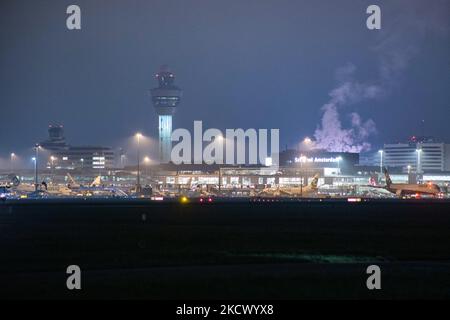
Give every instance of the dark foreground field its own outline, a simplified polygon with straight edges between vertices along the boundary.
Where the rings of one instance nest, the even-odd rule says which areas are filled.
[[[355,298],[450,298],[450,203],[441,201],[414,201],[410,202],[380,201],[353,203],[338,201],[314,202],[216,202],[211,204],[132,201],[90,201],[72,202],[24,202],[0,204],[0,298],[65,298],[242,299]],[[366,286],[366,267],[372,264],[380,265],[382,274],[382,290],[369,291]],[[79,265],[82,270],[82,290],[75,292],[66,289],[67,265]]]

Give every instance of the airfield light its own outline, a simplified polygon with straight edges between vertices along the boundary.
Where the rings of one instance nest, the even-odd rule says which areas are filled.
[[[181,197],[180,202],[184,204],[188,203],[189,200],[188,199],[186,196],[182,196],[184,197]]]

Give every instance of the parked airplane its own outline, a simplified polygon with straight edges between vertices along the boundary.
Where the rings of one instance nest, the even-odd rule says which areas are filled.
[[[92,183],[89,184],[89,186],[84,186],[76,182],[70,174],[71,173],[66,173],[69,180],[69,185],[68,183],[67,188],[79,195],[86,195],[91,196],[96,194],[100,194],[102,195],[106,194],[121,197],[127,197],[128,195],[123,191],[118,188],[114,187],[108,187],[103,185],[101,180],[101,176],[97,176]]]
[[[76,182],[72,176],[71,177],[70,173],[67,173],[67,175],[69,182],[67,186],[68,188],[73,190],[84,189],[101,187],[102,183],[101,178],[101,176],[97,176],[92,183],[89,184],[89,186],[84,186]]]
[[[393,183],[388,172],[386,168],[382,168],[384,173],[386,181],[386,189],[391,192],[396,194],[397,196],[401,197],[405,195],[418,194],[434,195],[435,196],[441,193],[439,186],[430,182],[423,184],[413,184],[397,183]]]
[[[20,179],[14,174],[10,174],[6,177],[7,181],[2,184],[3,185],[8,188],[10,188],[12,192],[19,193],[19,194],[32,192],[36,190],[34,183],[32,184],[27,184],[21,183]]]
[[[291,187],[272,187],[263,189],[262,191],[258,193],[258,196],[278,196],[299,197],[303,197],[316,196],[318,189],[318,182],[319,176],[317,173],[312,179],[311,183],[307,186]]]

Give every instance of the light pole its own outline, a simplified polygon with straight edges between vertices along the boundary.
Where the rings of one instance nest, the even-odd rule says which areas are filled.
[[[305,161],[306,157],[303,155],[301,155],[300,158],[300,179],[301,177],[300,184],[300,196],[302,199],[303,195],[303,182],[304,178],[303,169],[303,162]],[[306,138],[305,139],[306,141]]]
[[[35,148],[35,155],[34,159],[35,165],[35,191],[39,190],[38,189],[38,161],[40,145],[38,144],[36,144],[34,150]]]
[[[136,188],[136,192],[140,192],[140,154],[140,139],[142,138],[142,134],[140,133],[138,133],[135,135],[137,139],[137,146],[138,144],[137,151],[137,175]]]
[[[422,149],[418,149],[416,150],[417,154],[417,174],[420,174],[422,170],[421,169],[421,157]]]
[[[125,162],[125,156],[123,153],[121,156],[121,167],[124,168]]]
[[[337,157],[338,167],[338,175],[340,175],[340,162],[342,161],[342,157],[340,156]]]
[[[10,158],[10,160],[11,172],[15,171],[14,170],[14,160],[16,156],[15,153],[11,153]]]
[[[145,170],[145,174],[148,178],[148,168],[150,161],[150,159],[147,155],[145,158],[144,156]]]
[[[51,173],[53,176],[54,172],[54,161],[57,159],[53,156],[50,157],[51,165]]]
[[[81,158],[80,160],[81,164],[81,168],[83,172],[84,166],[84,158]]]
[[[221,193],[222,185],[222,178],[220,165],[219,163],[218,174],[218,188],[219,194]],[[218,140],[220,143],[220,147],[223,151],[225,139],[223,136],[223,135],[219,135],[221,136],[218,136]]]
[[[36,180],[37,182],[37,161],[36,157],[32,157],[32,160],[34,164],[35,178],[35,190],[36,192],[37,188],[36,186],[37,186],[36,182],[37,184]]]
[[[383,150],[380,150],[378,151],[380,155],[380,176],[382,175],[383,169]]]

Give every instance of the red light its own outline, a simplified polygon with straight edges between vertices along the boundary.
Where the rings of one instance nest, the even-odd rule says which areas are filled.
[[[202,202],[203,202],[204,199],[202,198],[201,197],[199,201]]]
[[[212,202],[212,198],[208,198],[208,202]]]

